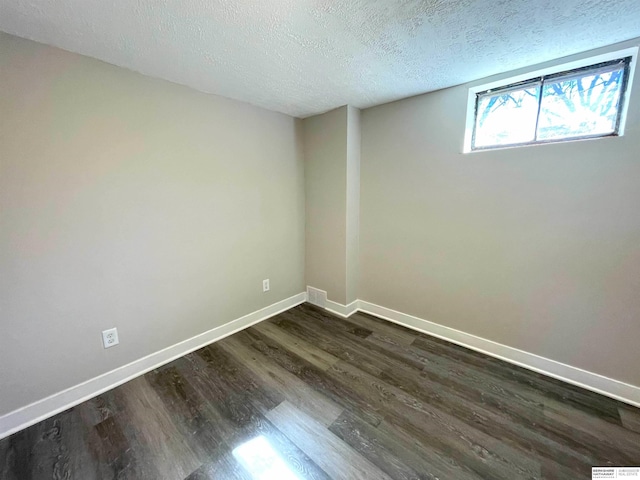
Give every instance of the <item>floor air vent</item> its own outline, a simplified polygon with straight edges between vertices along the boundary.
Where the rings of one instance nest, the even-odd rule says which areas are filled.
[[[326,304],[327,296],[327,292],[311,287],[307,287],[307,301],[312,304],[320,307],[325,308]]]

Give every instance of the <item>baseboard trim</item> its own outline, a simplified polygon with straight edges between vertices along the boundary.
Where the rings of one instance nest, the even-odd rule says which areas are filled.
[[[0,417],[0,439],[8,436],[85,401],[141,375],[205,346],[249,327],[300,304],[306,302],[307,294],[303,292],[236,319],[230,322],[178,343],[94,378],[8,413]]]
[[[347,305],[343,305],[339,303],[327,300],[325,309],[335,314],[344,318],[347,318],[358,310],[359,300],[356,300],[351,303]]]
[[[307,301],[313,305],[323,308],[332,313],[341,317],[347,318],[358,310],[359,300],[355,300],[349,304],[345,305],[332,301],[327,298],[327,291],[314,287],[307,285]]]
[[[368,302],[362,300],[358,300],[357,310],[361,311],[406,327],[462,346],[568,383],[581,387],[640,408],[640,387],[629,384],[524,351],[448,327]]]
[[[251,326],[307,301],[306,291],[293,296],[154,353],[99,376],[8,413],[0,417],[0,439],[4,438],[152,370],[205,346]],[[640,387],[632,385],[489,340],[407,314],[361,300],[345,305],[327,300],[326,310],[345,318],[356,312],[360,311],[403,326],[462,346],[606,396],[640,408]]]

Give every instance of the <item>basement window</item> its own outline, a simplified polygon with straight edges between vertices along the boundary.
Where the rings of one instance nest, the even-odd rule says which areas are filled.
[[[626,112],[637,48],[635,48],[516,77],[470,89],[464,152],[611,136],[619,136],[623,134]]]

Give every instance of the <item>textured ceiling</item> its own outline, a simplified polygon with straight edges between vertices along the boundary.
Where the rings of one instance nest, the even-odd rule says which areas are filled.
[[[89,56],[139,72],[303,118],[346,104],[362,108],[449,86],[640,36],[640,0],[335,0],[0,0],[0,30]]]

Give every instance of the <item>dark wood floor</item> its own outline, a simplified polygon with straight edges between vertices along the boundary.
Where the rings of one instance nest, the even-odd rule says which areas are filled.
[[[175,361],[0,442],[0,479],[12,479],[271,479],[508,479],[591,479],[591,465],[640,465],[640,410],[361,313],[344,320],[308,305],[303,305]]]

